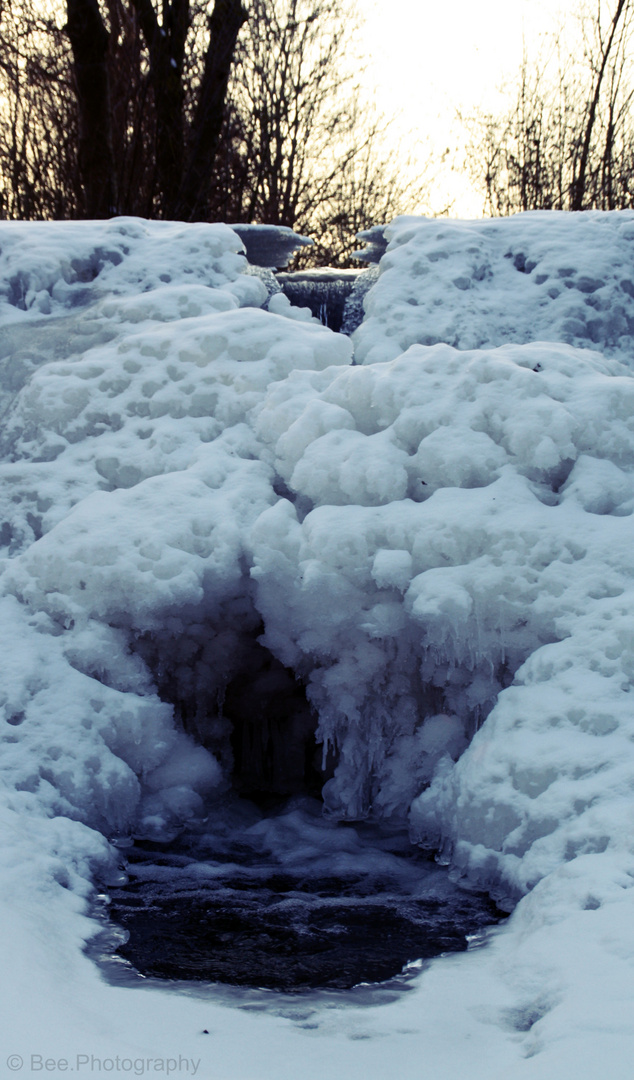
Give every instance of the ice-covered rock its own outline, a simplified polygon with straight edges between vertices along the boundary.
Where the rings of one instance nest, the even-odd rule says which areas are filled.
[[[365,314],[364,305],[366,295],[377,280],[379,275],[379,264],[374,264],[359,274],[346,300],[341,328],[341,332],[349,335],[361,325]]]

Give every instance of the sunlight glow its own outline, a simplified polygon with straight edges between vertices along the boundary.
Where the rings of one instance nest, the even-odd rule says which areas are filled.
[[[450,215],[464,217],[482,216],[482,198],[463,174],[449,167],[449,160],[464,153],[464,135],[456,114],[470,115],[479,109],[496,111],[503,103],[502,86],[512,80],[520,65],[524,43],[530,55],[538,53],[541,38],[564,27],[578,6],[575,0],[549,0],[457,0],[443,4],[422,3],[418,0],[373,0],[364,7],[365,24],[363,34],[368,80],[374,83],[381,108],[391,120],[391,127],[395,141],[429,140],[432,156],[438,161],[448,149],[447,164],[441,168],[432,195],[432,206],[436,212],[451,203]]]

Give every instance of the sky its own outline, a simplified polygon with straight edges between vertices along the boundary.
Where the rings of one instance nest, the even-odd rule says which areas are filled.
[[[465,140],[455,119],[457,110],[468,115],[478,108],[496,111],[504,100],[499,88],[510,81],[520,65],[524,40],[529,54],[539,49],[540,37],[562,24],[578,6],[575,0],[403,0],[366,0],[363,6],[364,17],[363,46],[370,80],[375,83],[378,101],[391,122],[392,136],[409,141],[412,133],[429,138],[436,161],[447,147],[456,148]],[[482,198],[465,178],[445,167],[431,196],[434,209],[441,209],[443,202],[452,202],[451,216],[468,217],[482,216]]]

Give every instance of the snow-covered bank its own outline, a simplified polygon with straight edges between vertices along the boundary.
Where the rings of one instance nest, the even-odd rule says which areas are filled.
[[[634,289],[633,266],[634,222],[629,211],[618,215],[596,211],[574,215],[544,211],[516,215],[510,218],[466,222],[400,217],[386,232],[391,248],[381,262],[382,280],[366,307],[367,317],[357,339],[357,362],[370,363],[392,359],[415,342],[428,345],[443,341],[462,350],[536,341],[563,342],[631,360],[634,325]]]
[[[535,215],[494,222],[398,221],[355,341],[360,366],[351,366],[352,344],[282,303],[265,312],[266,288],[244,273],[238,238],[227,227],[126,221],[0,226],[0,382],[3,404],[0,510],[2,671],[3,936],[16,964],[5,1006],[18,1041],[6,1053],[73,1059],[76,1054],[163,1059],[202,1056],[201,1074],[235,1080],[296,1075],[299,1053],[304,1077],[383,1076],[397,1064],[401,1077],[495,1077],[626,1077],[634,980],[632,793],[634,785],[633,636],[634,382],[630,366],[634,214]],[[382,1007],[312,1003],[302,1020],[234,1010],[221,1001],[105,986],[78,947],[91,928],[82,905],[94,879],[116,876],[116,857],[103,835],[168,836],[228,782],[233,751],[221,701],[258,635],[273,657],[302,678],[319,719],[318,736],[339,760],[323,794],[329,812],[347,818],[411,814],[416,836],[438,845],[457,869],[511,903],[532,889],[485,948],[432,963],[411,992]]]

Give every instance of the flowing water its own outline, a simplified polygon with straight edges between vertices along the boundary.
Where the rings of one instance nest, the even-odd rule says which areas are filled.
[[[129,883],[109,890],[109,920],[123,929],[118,952],[139,974],[156,979],[204,981],[290,992],[322,988],[346,990],[360,984],[381,983],[416,967],[420,960],[467,948],[469,939],[504,916],[486,896],[465,891],[450,881],[447,871],[410,843],[403,828],[358,823],[344,824],[324,819],[319,801],[300,797],[267,814],[246,800],[233,797],[209,821],[190,828],[172,843],[137,842],[125,850]]]

